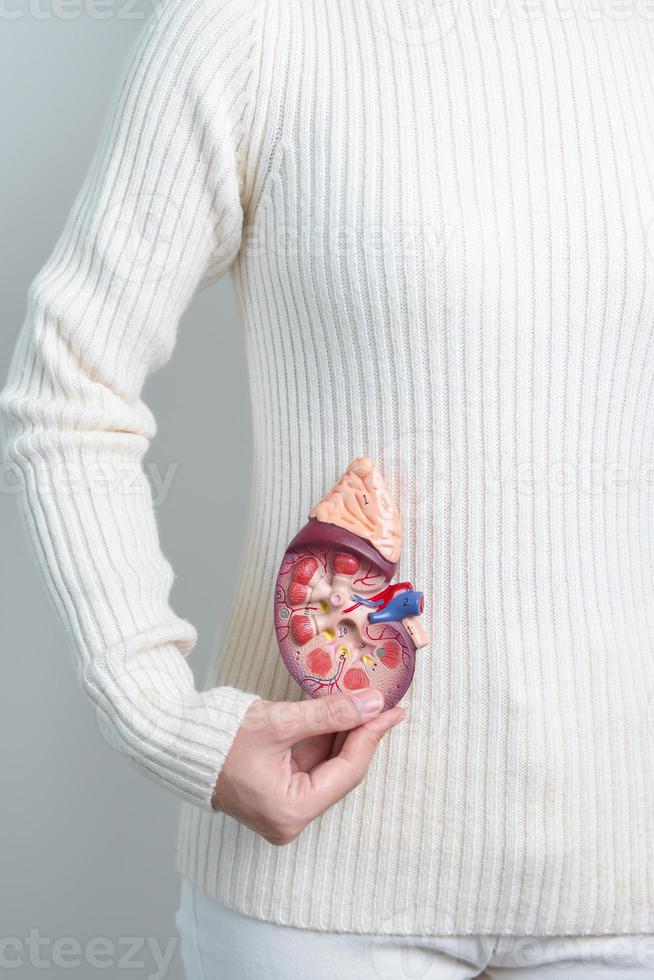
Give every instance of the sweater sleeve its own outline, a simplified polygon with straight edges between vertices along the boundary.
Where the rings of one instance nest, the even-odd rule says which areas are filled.
[[[141,396],[146,377],[170,358],[180,318],[194,293],[226,271],[240,249],[246,180],[243,171],[251,98],[256,3],[225,0],[165,0],[142,30],[124,66],[91,167],[51,256],[30,287],[27,314],[0,402],[7,462],[19,476],[24,516],[51,594],[72,638],[79,681],[94,703],[104,736],[153,777],[198,806],[209,808],[215,782],[241,719],[255,695],[224,687],[198,692],[185,656],[195,643],[194,627],[174,614],[168,602],[173,573],[159,546],[151,490],[141,462],[156,428],[153,416]]]

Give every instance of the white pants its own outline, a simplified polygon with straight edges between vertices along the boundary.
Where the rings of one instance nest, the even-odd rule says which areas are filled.
[[[181,949],[187,980],[466,980],[479,977],[489,980],[607,980],[651,980],[654,976],[654,936],[532,937],[389,937],[321,932],[278,925],[242,915],[205,896],[187,880],[183,879],[181,902],[176,921],[181,938]]]

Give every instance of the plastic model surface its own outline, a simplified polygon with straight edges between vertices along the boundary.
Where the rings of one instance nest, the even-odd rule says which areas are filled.
[[[308,522],[287,546],[277,577],[274,600],[275,630],[283,662],[299,685],[312,697],[373,687],[383,692],[385,710],[397,703],[407,691],[414,674],[416,650],[427,644],[427,637],[417,617],[424,611],[424,596],[408,582],[391,583],[399,559],[402,540],[401,518],[377,467],[367,458],[354,459],[335,486],[310,512]]]

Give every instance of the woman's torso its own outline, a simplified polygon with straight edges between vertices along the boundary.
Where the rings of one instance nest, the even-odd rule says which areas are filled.
[[[255,461],[249,529],[230,619],[210,682],[231,684],[277,700],[301,696],[276,654],[271,594],[281,554],[311,508],[355,455],[368,455],[380,466],[404,517],[405,543],[397,575],[424,588],[430,646],[419,653],[415,681],[404,702],[411,718],[382,746],[366,783],[280,852],[228,819],[184,809],[178,866],[211,894],[246,912],[299,925],[373,932],[641,932],[654,925],[652,747],[654,600],[650,562],[654,540],[649,469],[654,430],[653,31],[645,6],[575,3],[561,10],[509,2],[402,4],[397,0],[294,0],[267,8],[257,98],[267,105],[246,238],[234,272],[244,319],[252,396]]]

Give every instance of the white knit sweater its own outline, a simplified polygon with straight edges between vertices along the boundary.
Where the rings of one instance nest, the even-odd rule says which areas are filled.
[[[403,933],[616,933],[654,930],[654,505],[650,470],[654,438],[654,258],[649,225],[654,212],[654,23],[643,4],[529,3],[465,0],[416,4],[413,0],[164,0],[131,53],[91,170],[59,242],[30,290],[28,313],[2,403],[9,457],[25,480],[25,512],[53,596],[74,640],[78,673],[112,740],[149,773],[184,797],[178,868],[212,896],[257,917],[321,929]],[[405,701],[411,720],[384,739],[365,783],[281,850],[209,808],[212,788],[242,715],[255,694],[275,699],[300,697],[279,659],[273,633],[272,590],[283,548],[336,477],[356,454],[377,462],[404,516],[406,540],[397,574],[424,589],[431,646],[419,653],[415,681]],[[197,694],[186,658],[196,634],[168,605],[171,570],[160,550],[142,459],[155,424],[141,397],[145,377],[169,359],[181,316],[193,293],[231,269],[244,318],[254,423],[254,480],[239,586],[208,690]]]

